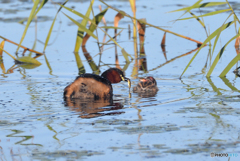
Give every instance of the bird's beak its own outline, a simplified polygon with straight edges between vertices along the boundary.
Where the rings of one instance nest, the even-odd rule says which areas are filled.
[[[131,87],[131,83],[130,79],[125,77],[121,76],[122,81],[124,81],[128,82],[129,89],[129,91]]]
[[[125,78],[125,81],[129,82],[128,83],[129,89],[130,91],[131,86],[131,82],[129,78]]]

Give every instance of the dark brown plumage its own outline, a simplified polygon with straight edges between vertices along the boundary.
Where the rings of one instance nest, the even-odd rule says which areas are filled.
[[[89,98],[97,100],[98,99],[109,99],[111,98],[113,94],[112,83],[118,83],[121,81],[126,81],[130,82],[130,79],[126,78],[121,70],[116,68],[111,68],[106,71],[100,76],[99,75],[86,73],[81,75],[76,78],[74,82],[67,86],[64,90],[64,98]]]
[[[134,93],[147,94],[151,96],[156,94],[158,90],[157,83],[155,79],[153,77],[149,76],[150,77],[147,77],[143,79],[141,79],[137,86],[133,88],[133,91]]]

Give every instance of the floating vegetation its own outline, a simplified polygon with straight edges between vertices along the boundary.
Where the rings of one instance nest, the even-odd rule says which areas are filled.
[[[122,150],[126,151],[126,154],[138,154],[139,152],[144,155],[143,156],[143,157],[148,158],[157,158],[162,157],[163,153],[159,150],[164,149],[166,149],[166,147],[164,148],[160,148],[159,149],[158,144],[150,145],[134,144],[129,144],[125,145],[121,147],[110,147],[108,148],[114,151],[118,151],[121,150],[122,152]],[[165,146],[164,144],[160,145],[159,143],[159,146]]]
[[[124,126],[117,127],[115,128],[121,132],[130,134],[147,133],[160,133],[172,131],[176,131],[180,130],[180,128],[173,124],[167,124],[163,125],[157,125],[141,126],[138,127]]]
[[[164,151],[164,153],[181,154],[186,155],[190,155],[200,153],[204,153],[208,152],[209,154],[209,156],[212,151],[221,153],[227,148],[236,148],[237,146],[240,142],[230,142],[222,143],[220,140],[219,142],[215,141],[209,141],[202,144],[189,144],[186,148],[178,149],[171,149]]]
[[[93,123],[96,125],[100,124],[105,125],[128,125],[135,124],[139,122],[138,120],[126,120],[116,119],[110,120],[106,119],[108,120],[104,119],[101,119],[97,120]]]
[[[13,125],[22,124],[19,122],[13,122],[2,120],[0,120],[0,126],[6,126]]]
[[[86,150],[82,150],[78,151],[74,150],[56,151],[52,152],[40,152],[36,150],[32,153],[32,157],[35,159],[41,159],[39,160],[46,159],[46,160],[50,159],[50,160],[52,159],[56,160],[54,159],[68,158],[68,160],[85,159],[87,157],[89,157],[97,155],[104,155],[104,153],[99,151]]]

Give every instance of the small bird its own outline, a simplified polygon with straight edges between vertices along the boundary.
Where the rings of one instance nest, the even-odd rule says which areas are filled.
[[[125,77],[123,72],[120,69],[116,68],[111,68],[107,70],[100,76],[95,74],[86,73],[81,75],[76,78],[74,82],[67,86],[64,90],[64,99],[73,98],[88,98],[96,100],[101,99],[111,99],[113,95],[112,83],[118,83],[121,81],[126,81],[128,82],[129,90],[131,86],[131,82],[130,79]]]
[[[153,77],[149,76],[148,77],[141,79],[137,86],[133,88],[133,92],[135,93],[148,94],[156,94],[158,90],[157,83],[155,79]]]

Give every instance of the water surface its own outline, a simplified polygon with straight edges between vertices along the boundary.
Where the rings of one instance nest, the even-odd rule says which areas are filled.
[[[196,43],[172,35],[167,33],[166,46],[167,56],[165,57],[160,46],[163,32],[149,27],[146,28],[145,43],[145,52],[147,56],[147,72],[139,71],[137,75],[133,75],[134,61],[130,63],[125,72],[135,87],[140,77],[152,76],[156,78],[159,90],[155,96],[146,98],[134,93],[129,97],[127,84],[123,82],[113,85],[114,91],[113,102],[95,102],[81,101],[72,106],[63,101],[63,90],[79,73],[73,52],[76,37],[77,27],[61,13],[53,30],[50,43],[45,52],[52,70],[50,70],[43,55],[38,58],[42,65],[33,69],[17,68],[9,70],[15,63],[5,52],[3,56],[5,71],[1,67],[0,86],[1,93],[0,102],[0,160],[122,160],[213,160],[210,156],[210,152],[219,153],[232,153],[240,155],[240,138],[239,79],[231,72],[224,78],[217,77],[236,54],[233,42],[229,45],[219,63],[210,78],[205,77],[209,64],[205,67],[209,46],[202,49],[197,58],[181,79],[178,78],[194,53],[184,56],[182,55],[197,48]],[[195,20],[171,22],[183,13],[166,13],[192,4],[190,1],[152,1],[147,2],[140,0],[137,3],[137,18],[145,18],[150,23],[203,42],[207,36],[199,23]],[[32,5],[31,1],[1,1],[0,14],[1,35],[18,43],[25,27],[17,21],[28,17]],[[39,14],[37,26],[37,44],[35,50],[41,51],[49,29],[58,7],[49,3]],[[115,49],[113,45],[107,45],[101,59],[100,68],[101,72],[115,66]],[[128,38],[128,30],[125,29],[118,38],[119,44],[134,57],[132,38]],[[229,14],[225,13],[219,16],[215,16],[204,19],[211,32],[220,26]],[[95,39],[89,38],[86,48],[97,65],[99,61],[98,48]],[[106,1],[111,5],[132,15],[131,7],[128,1]],[[70,1],[67,5],[85,14],[89,1]],[[35,38],[35,22],[29,29],[23,45],[32,48]],[[236,33],[232,25],[220,38],[222,42],[217,45],[215,53],[216,55],[224,43]],[[113,19],[117,13],[110,9],[105,16],[108,25],[113,26]],[[87,73],[93,73],[80,48],[80,55]],[[119,27],[128,28],[128,24],[132,25],[131,20],[126,17],[120,21]],[[6,42],[5,49],[12,54],[16,51],[16,47]],[[120,67],[124,68],[126,63],[118,47]],[[99,12],[98,6],[100,2],[96,1],[93,7],[95,14]],[[228,157],[215,157],[214,160],[228,160]],[[220,8],[209,8],[202,11],[213,11]],[[103,40],[103,33],[98,31],[99,39]],[[109,35],[114,35],[114,30],[108,30]],[[230,160],[239,160],[239,156],[230,158]],[[21,48],[19,56],[23,50]],[[230,3],[238,5],[234,2]],[[219,21],[222,17],[223,21]]]

